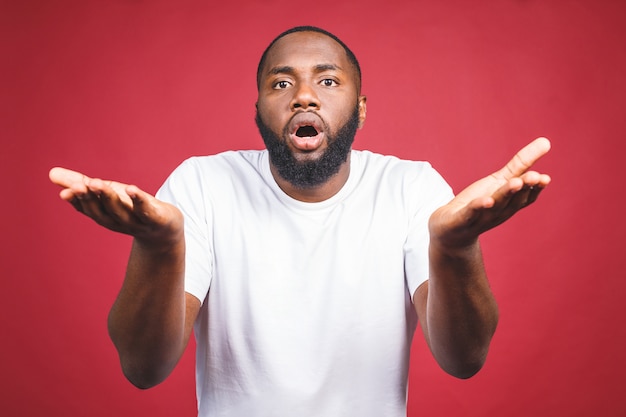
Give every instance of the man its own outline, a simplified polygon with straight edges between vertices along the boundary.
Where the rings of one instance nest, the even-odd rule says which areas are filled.
[[[474,183],[454,197],[445,182],[427,163],[406,161],[351,149],[354,134],[366,119],[366,98],[360,94],[360,68],[352,52],[335,36],[315,27],[297,27],[278,36],[265,51],[258,68],[257,124],[268,150],[231,152],[188,160],[173,172],[155,198],[132,185],[92,178],[61,168],[51,169],[50,180],[64,188],[59,196],[103,226],[135,237],[125,279],[109,317],[109,330],[128,380],[144,389],[162,382],[180,359],[194,327],[197,341],[197,392],[200,416],[348,416],[405,416],[410,343],[418,320],[434,357],[447,373],[466,379],[482,368],[499,316],[486,277],[478,241],[479,234],[496,226],[534,201],[551,178],[528,168],[550,149],[548,140],[539,138],[520,151],[504,168]]]

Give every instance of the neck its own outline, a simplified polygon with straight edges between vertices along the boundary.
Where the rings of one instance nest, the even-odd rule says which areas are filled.
[[[290,197],[303,202],[320,202],[329,199],[340,191],[347,181],[350,173],[350,153],[345,161],[341,166],[338,172],[330,178],[324,183],[318,186],[307,188],[296,187],[279,175],[277,170],[270,160],[270,170],[278,186]]]

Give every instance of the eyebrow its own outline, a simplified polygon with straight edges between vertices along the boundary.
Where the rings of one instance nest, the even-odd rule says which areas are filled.
[[[269,75],[288,74],[294,74],[296,71],[294,67],[288,66],[280,66],[269,69]],[[337,65],[331,64],[319,64],[314,66],[314,71],[317,73],[327,71],[340,71],[343,69]]]

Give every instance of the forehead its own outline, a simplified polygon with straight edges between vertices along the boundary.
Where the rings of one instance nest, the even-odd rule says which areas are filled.
[[[344,71],[350,71],[352,66],[348,59],[345,51],[341,45],[333,39],[321,33],[313,32],[296,32],[287,35],[277,40],[268,52],[265,64],[261,74],[262,78],[266,76],[272,68],[280,67],[307,68],[311,68],[320,65],[330,64],[338,67]]]

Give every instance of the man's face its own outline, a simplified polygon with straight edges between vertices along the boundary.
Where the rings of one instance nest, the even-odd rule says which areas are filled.
[[[279,39],[270,50],[261,74],[257,110],[257,124],[270,153],[270,161],[281,177],[300,189],[319,185],[338,172],[341,165],[345,163],[357,128],[365,121],[365,97],[359,96],[355,68],[348,59],[344,50],[336,41],[322,34],[314,32],[296,32]]]

